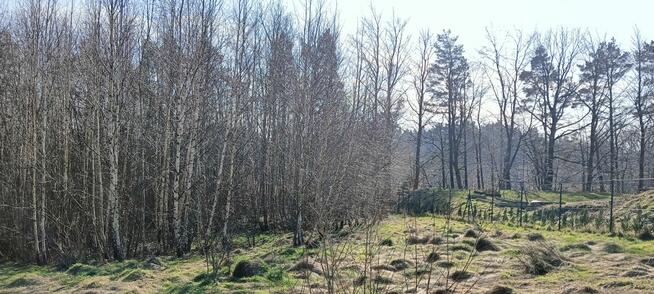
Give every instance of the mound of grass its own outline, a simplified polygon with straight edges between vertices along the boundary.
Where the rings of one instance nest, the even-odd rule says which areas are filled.
[[[413,235],[415,236],[411,236],[406,239],[406,244],[408,245],[427,244],[429,241],[429,237],[421,237],[417,236]]]
[[[435,252],[431,251],[427,257],[426,257],[425,261],[429,263],[432,263],[438,261],[440,258],[439,254]]]
[[[137,281],[142,279],[147,275],[142,270],[138,269],[134,270],[133,270],[126,274],[122,279],[122,281],[126,282],[130,282]]]
[[[587,244],[581,243],[575,243],[571,244],[567,244],[561,247],[560,250],[561,251],[569,251],[573,250],[586,251],[591,251],[591,249]]]
[[[308,271],[313,272],[317,274],[322,274],[322,271],[316,267],[314,263],[307,260],[302,260],[293,265],[289,270],[289,271],[296,272]]]
[[[367,279],[367,277],[363,275],[361,276],[359,276],[353,280],[353,285],[357,287],[364,285]]]
[[[540,241],[539,242],[531,243],[525,245],[520,248],[520,253],[518,256],[518,260],[523,267],[526,273],[536,275],[544,275],[564,264],[564,260],[557,249],[551,243]]]
[[[543,241],[544,239],[543,235],[539,233],[530,233],[527,235],[527,239],[530,241]]]
[[[647,276],[648,274],[648,272],[644,270],[640,269],[635,269],[627,271],[623,274],[623,277],[636,277]]]
[[[449,247],[449,250],[453,252],[456,251],[462,251],[471,252],[475,249],[473,247],[468,244],[462,243],[458,243],[460,244],[454,244]]]
[[[66,272],[66,273],[77,276],[93,276],[97,275],[101,272],[99,268],[95,266],[80,263],[76,263],[71,266],[70,266]]]
[[[152,256],[145,261],[144,261],[141,266],[145,269],[154,270],[160,270],[164,268],[164,263],[160,258]]]
[[[589,286],[584,286],[580,288],[574,287],[566,289],[562,292],[565,294],[595,294],[599,293],[599,291]]]
[[[397,270],[403,270],[407,268],[411,265],[410,261],[403,259],[395,259],[397,260],[392,260],[390,263],[391,266]]]
[[[388,238],[386,238],[382,240],[379,244],[381,246],[393,246],[393,243],[392,239]]]
[[[650,229],[646,229],[642,231],[637,235],[637,238],[643,241],[649,241],[654,240],[654,235],[652,234]]]
[[[474,238],[478,238],[480,237],[480,233],[477,231],[473,229],[467,229],[464,233],[463,237]]]
[[[612,254],[616,253],[620,253],[624,252],[624,250],[620,245],[613,243],[608,243],[606,244],[605,244],[602,250],[607,253]]]
[[[18,277],[6,285],[7,288],[12,288],[25,287],[34,286],[39,284],[39,281],[36,279],[28,277]]]
[[[236,264],[232,273],[232,277],[237,279],[254,276],[261,275],[265,272],[265,270],[261,262],[257,260],[250,261],[246,260],[241,260]]]
[[[438,266],[444,268],[450,268],[454,266],[455,265],[454,262],[450,261],[447,261],[443,260],[445,261],[440,261],[435,264]]]
[[[458,282],[466,280],[472,277],[472,274],[469,272],[461,270],[456,270],[458,271],[454,271],[450,276],[450,277],[453,281]]]
[[[488,291],[487,290],[486,294],[512,294],[514,293],[513,289],[505,286],[500,285],[496,285]]]
[[[430,239],[429,244],[435,245],[439,245],[443,243],[443,239],[442,238],[438,236],[435,236]]]
[[[652,267],[654,267],[654,258],[644,258],[646,259],[642,259],[641,262],[642,264]]]
[[[385,284],[383,285],[391,284],[393,283],[392,279],[389,278],[381,275],[378,275],[373,279],[374,283],[379,284]]]
[[[488,239],[483,237],[476,240],[467,240],[463,241],[464,243],[469,245],[473,247],[478,251],[480,252],[487,251],[499,251],[500,249]]]
[[[381,264],[383,265],[375,265],[370,268],[377,271],[396,271],[396,268],[393,267],[389,265],[385,265]]]

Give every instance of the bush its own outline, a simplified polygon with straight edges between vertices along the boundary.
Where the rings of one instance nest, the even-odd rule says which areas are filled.
[[[240,260],[236,265],[232,273],[232,277],[239,279],[241,278],[262,275],[265,271],[260,261],[254,261]]]
[[[520,248],[520,253],[518,257],[518,260],[523,267],[526,273],[536,275],[544,275],[564,264],[563,258],[555,247],[550,243],[539,241],[538,242],[525,245]]]
[[[620,246],[614,243],[608,243],[604,245],[603,250],[604,252],[612,254],[615,253],[619,253],[624,252],[624,249]]]

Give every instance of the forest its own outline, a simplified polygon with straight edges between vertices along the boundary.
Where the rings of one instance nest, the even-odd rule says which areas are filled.
[[[152,256],[186,256],[198,253],[213,261],[233,249],[243,235],[251,245],[261,233],[291,233],[293,247],[316,246],[316,240],[345,228],[381,223],[389,214],[398,213],[402,195],[420,189],[494,191],[528,187],[529,191],[569,191],[619,194],[638,193],[654,186],[652,124],[654,105],[654,43],[634,29],[632,40],[626,43],[579,28],[560,27],[537,31],[485,29],[486,41],[482,48],[464,48],[456,32],[443,28],[426,28],[415,33],[407,29],[408,18],[371,8],[359,21],[355,34],[343,34],[337,11],[327,1],[307,0],[292,8],[279,1],[231,0],[108,0],[86,1],[23,0],[0,11],[0,261],[47,264],[93,259],[115,261]]]

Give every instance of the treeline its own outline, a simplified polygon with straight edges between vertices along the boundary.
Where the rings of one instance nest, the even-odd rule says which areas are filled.
[[[407,39],[403,21],[382,19],[377,13],[363,20],[360,33],[350,39],[341,38],[334,15],[320,2],[306,1],[296,16],[278,2],[193,0],[141,1],[103,0],[60,4],[53,0],[24,0],[3,14],[0,30],[0,155],[3,161],[0,170],[0,260],[33,260],[43,263],[67,257],[116,259],[154,254],[184,255],[194,248],[227,250],[234,233],[280,230],[294,231],[294,245],[305,243],[305,231],[318,232],[332,230],[347,223],[374,220],[393,198],[399,180],[393,163],[402,95],[399,85],[407,71]],[[344,54],[355,56],[350,62]]]
[[[478,59],[469,62],[458,39],[448,31],[435,37],[429,34],[421,35],[419,58],[432,66],[415,75],[414,82],[426,75],[426,91],[420,86],[415,87],[418,98],[413,105],[417,139],[412,187],[431,186],[444,188],[511,189],[522,183],[529,189],[558,190],[560,182],[569,190],[624,193],[641,191],[652,186],[654,173],[651,129],[654,106],[654,41],[646,42],[636,29],[630,46],[619,45],[615,39],[597,39],[592,34],[576,29],[559,29],[545,32],[525,33],[520,31],[498,32],[487,30],[487,42],[479,51]]]
[[[350,224],[373,223],[398,203],[398,189],[413,190],[424,187],[493,189],[511,189],[521,182],[530,189],[555,190],[560,181],[586,191],[636,191],[646,189],[654,175],[652,125],[654,85],[654,42],[645,42],[636,31],[632,46],[625,46],[612,39],[598,39],[578,29],[561,29],[535,33],[487,31],[486,46],[465,50],[454,33],[446,31],[436,35],[424,30],[410,38],[405,19],[384,16],[374,10],[359,20],[356,32],[342,37],[337,14],[322,1],[303,1],[292,10],[275,1],[233,0],[106,0],[58,3],[54,0],[23,0],[0,15],[0,260],[51,262],[66,257],[115,259],[156,254],[185,255],[194,247],[206,253],[228,251],[233,236],[272,230],[293,231],[295,246]],[[628,178],[641,178],[632,189],[623,185]]]

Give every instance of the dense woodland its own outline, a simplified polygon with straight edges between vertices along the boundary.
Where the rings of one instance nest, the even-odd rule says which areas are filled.
[[[159,254],[185,255],[193,249],[225,251],[234,235],[279,230],[294,232],[294,245],[302,245],[310,234],[321,234],[351,223],[374,222],[395,207],[400,191],[426,187],[492,189],[510,189],[519,180],[532,189],[553,190],[560,181],[585,191],[631,192],[647,188],[651,181],[610,181],[653,177],[651,131],[654,83],[654,44],[634,32],[633,42],[625,44],[578,29],[560,28],[538,32],[487,30],[487,44],[482,48],[463,48],[455,32],[408,32],[406,19],[373,9],[360,19],[356,34],[343,35],[337,12],[321,1],[304,1],[292,9],[277,1],[219,0],[108,0],[86,1],[24,0],[0,13],[0,260],[51,262],[67,256],[113,259]]]

